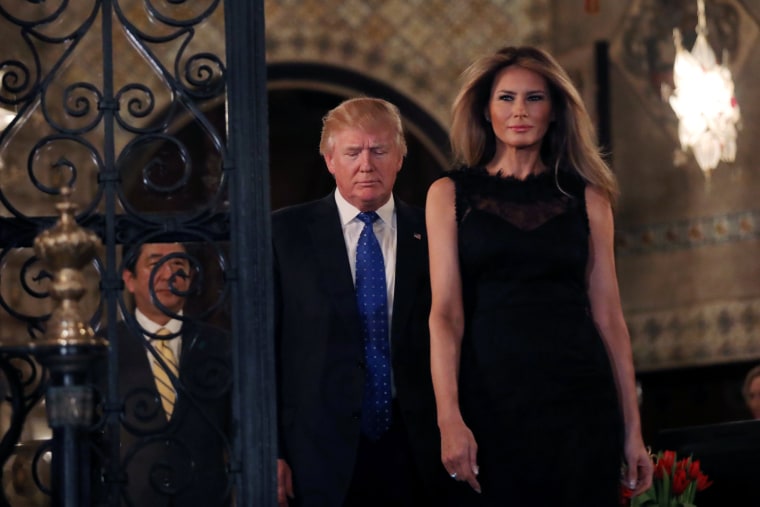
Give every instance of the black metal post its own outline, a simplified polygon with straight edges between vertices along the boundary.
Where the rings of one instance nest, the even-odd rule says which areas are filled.
[[[33,347],[32,352],[41,364],[50,370],[50,380],[46,393],[46,406],[49,424],[53,431],[51,473],[53,502],[53,507],[79,507],[91,505],[90,462],[90,453],[87,429],[92,423],[94,409],[93,404],[93,389],[88,383],[87,376],[94,362],[105,353],[105,347],[101,345],[62,346],[52,345],[45,345],[41,347]]]
[[[237,425],[236,453],[240,460],[237,481],[239,506],[276,506],[276,466],[277,448],[275,398],[270,220],[266,73],[264,43],[264,2],[260,0],[227,0],[225,4],[225,21],[227,65],[228,158],[224,169],[230,171],[230,195],[233,279],[232,290],[232,327],[235,340],[234,368],[235,378],[234,414]]]

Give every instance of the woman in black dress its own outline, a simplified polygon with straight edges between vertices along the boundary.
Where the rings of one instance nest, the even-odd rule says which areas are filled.
[[[456,161],[463,166],[435,182],[429,190],[426,211],[433,301],[430,318],[432,367],[444,464],[453,479],[460,482],[461,505],[568,506],[601,507],[619,505],[621,481],[637,494],[651,486],[652,464],[641,435],[630,341],[622,313],[614,263],[612,204],[617,194],[616,181],[599,154],[591,121],[569,77],[548,53],[532,47],[509,47],[475,61],[464,74],[464,83],[454,103],[451,142]]]

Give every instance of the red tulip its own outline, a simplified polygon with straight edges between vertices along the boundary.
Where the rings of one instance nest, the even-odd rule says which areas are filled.
[[[654,477],[657,479],[661,479],[665,476],[669,476],[672,471],[674,462],[677,454],[673,451],[666,450],[660,455],[656,461],[654,469]]]
[[[675,495],[679,495],[683,493],[691,482],[687,476],[686,471],[682,468],[680,468],[674,473],[672,486],[672,490]]]
[[[696,479],[697,491],[701,491],[713,484],[713,481],[709,480],[705,474],[698,472]]]
[[[653,475],[655,479],[659,479],[660,480],[666,475],[668,475],[669,471],[666,471],[663,466],[661,461],[659,461],[655,464],[654,468],[654,472]]]
[[[659,452],[655,459],[653,476],[656,484],[656,494],[664,493],[664,483],[668,482],[670,486],[667,498],[654,498],[655,493],[646,492],[647,498],[643,500],[643,504],[650,505],[652,501],[665,501],[668,506],[675,502],[679,505],[693,505],[695,494],[711,486],[713,482],[701,470],[701,462],[690,457],[679,459],[676,452],[667,450]],[[625,498],[624,493],[621,497],[621,503]]]
[[[699,460],[694,460],[691,464],[688,471],[688,475],[691,480],[696,480],[700,472],[700,464]]]
[[[630,507],[631,501],[632,496],[633,498],[633,490],[625,486],[621,486],[620,495],[620,507]]]
[[[664,467],[665,472],[669,474],[672,470],[672,468],[676,458],[676,453],[670,450],[666,450],[660,459],[658,459],[658,464],[662,463],[663,469]]]

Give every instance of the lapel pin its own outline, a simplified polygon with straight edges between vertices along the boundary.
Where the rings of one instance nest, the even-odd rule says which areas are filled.
[[[421,236],[422,237],[420,233],[414,233],[413,236],[415,239],[420,240],[421,240]]]

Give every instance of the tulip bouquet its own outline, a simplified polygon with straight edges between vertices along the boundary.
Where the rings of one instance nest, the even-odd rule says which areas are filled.
[[[657,454],[654,458],[654,470],[653,485],[650,489],[638,496],[631,499],[631,507],[695,507],[695,499],[696,493],[709,487],[712,483],[700,468],[700,462],[691,456],[678,460],[676,452],[668,450]]]

